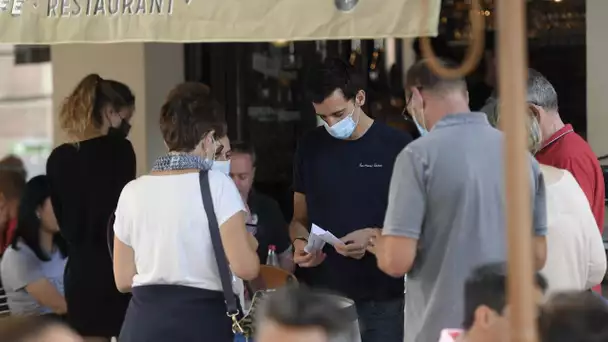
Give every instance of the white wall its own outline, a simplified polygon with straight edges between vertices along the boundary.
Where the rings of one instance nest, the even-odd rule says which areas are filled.
[[[25,64],[15,65],[14,46],[2,44],[0,48],[0,97],[0,158],[10,153],[19,154],[24,160],[30,177],[44,172],[46,161],[53,135],[52,122],[53,110],[51,97],[52,93],[52,69],[50,63]]]
[[[605,36],[608,31],[608,22],[606,18],[608,14],[608,0],[586,0],[586,16],[587,34],[586,38],[587,56],[587,138],[595,153],[599,156],[608,154],[608,66],[607,62],[608,50],[608,41]]]

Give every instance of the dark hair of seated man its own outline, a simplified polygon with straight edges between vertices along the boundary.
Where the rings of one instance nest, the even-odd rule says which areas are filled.
[[[0,319],[0,341],[10,342],[83,342],[82,338],[76,334],[59,320],[53,317],[40,316],[22,317],[13,316]]]
[[[507,263],[497,262],[482,265],[473,270],[464,285],[464,320],[462,326],[464,330],[464,341],[471,342],[491,341],[496,342],[507,341],[509,326],[509,314],[507,298]],[[545,279],[541,274],[535,273],[536,298],[540,307],[547,284]]]
[[[608,341],[608,305],[605,299],[594,293],[586,291],[580,292],[563,293],[555,295],[549,300],[543,308],[539,322],[541,342],[603,342]]]

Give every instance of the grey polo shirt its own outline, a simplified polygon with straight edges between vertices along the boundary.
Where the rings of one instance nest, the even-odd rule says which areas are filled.
[[[487,262],[506,261],[505,198],[503,148],[504,139],[502,133],[490,126],[484,113],[462,113],[448,115],[435,125],[430,133],[408,145],[399,155],[395,164],[389,192],[389,202],[383,230],[384,235],[407,237],[418,240],[418,249],[413,268],[408,274],[406,304],[405,342],[433,342],[438,340],[442,329],[460,327],[463,322],[464,282],[474,268]],[[542,236],[546,234],[546,207],[544,183],[538,164],[530,154],[530,181],[533,209],[533,229],[535,235]]]

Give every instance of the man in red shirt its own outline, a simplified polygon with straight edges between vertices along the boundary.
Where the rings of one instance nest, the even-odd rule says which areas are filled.
[[[591,148],[585,140],[575,132],[570,124],[564,124],[560,117],[558,110],[558,99],[556,91],[550,82],[536,70],[529,69],[527,91],[527,101],[539,110],[539,120],[543,142],[541,149],[535,155],[539,163],[567,170],[573,175],[584,192],[588,200],[599,229],[603,234],[605,207],[605,189],[603,173],[598,160]]]
[[[543,139],[542,147],[534,154],[539,163],[567,170],[572,174],[586,195],[600,232],[603,234],[605,209],[605,186],[603,172],[596,156],[587,142],[575,132],[570,124],[564,124],[558,112],[558,99],[557,94],[553,86],[542,74],[535,70],[529,68],[527,87],[527,101],[538,109],[539,115],[539,122]],[[601,284],[593,288],[596,292],[601,293]]]

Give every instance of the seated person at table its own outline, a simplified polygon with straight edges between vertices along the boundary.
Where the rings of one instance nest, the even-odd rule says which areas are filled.
[[[83,339],[76,334],[68,327],[58,321],[51,319],[39,317],[11,317],[0,320],[0,334],[2,341],[11,342],[83,342]]]
[[[256,157],[255,152],[252,146],[244,142],[234,142],[232,146],[231,162],[230,167],[230,174],[249,210],[249,214],[247,218],[247,228],[250,233],[254,234],[259,244],[257,252],[262,264],[266,262],[269,246],[275,246],[280,265],[284,269],[290,272],[294,270],[293,256],[290,239],[288,233],[288,226],[277,202],[271,198],[254,190],[253,185],[255,177],[256,165]]]
[[[545,342],[601,342],[608,341],[608,306],[603,298],[596,294],[588,291],[580,292],[566,292],[554,295],[544,306],[542,312],[539,325],[540,335],[540,341]]]
[[[50,199],[50,192],[46,176],[37,176],[27,183],[19,208],[17,228],[11,246],[7,248],[0,264],[0,273],[6,294],[11,315],[28,316],[49,314],[64,315],[67,311],[67,307],[63,292],[63,279],[67,250],[65,242],[59,234],[59,228],[55,217]]]
[[[505,263],[490,263],[476,268],[466,281],[464,293],[464,315],[463,330],[455,329],[447,329],[443,331],[439,342],[505,342],[510,341],[507,333],[509,329],[509,311],[507,305],[507,269]],[[539,305],[548,286],[543,276],[537,273],[535,277],[537,296]]]

